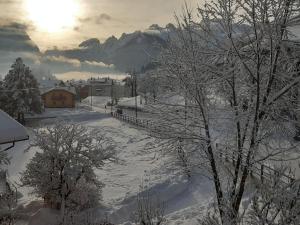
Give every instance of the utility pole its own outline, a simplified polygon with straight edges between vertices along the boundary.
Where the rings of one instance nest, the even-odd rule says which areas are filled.
[[[113,111],[113,87],[114,83],[112,78],[111,85],[111,114]]]
[[[91,76],[90,83],[90,94],[91,100],[90,98],[91,102],[90,100],[91,107],[91,111],[93,108],[93,104],[92,102],[93,98],[92,97],[93,93],[92,82],[92,78]]]
[[[138,116],[138,112],[137,108],[138,110],[137,105],[137,77],[135,72],[133,73],[134,81],[134,88],[135,92],[134,90],[135,100],[135,112],[136,120]]]

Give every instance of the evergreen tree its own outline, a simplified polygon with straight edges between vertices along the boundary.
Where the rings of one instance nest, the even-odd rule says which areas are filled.
[[[4,88],[4,84],[1,80],[0,83],[0,109],[4,111],[7,111],[7,106],[9,98],[8,97],[7,93]]]
[[[17,58],[15,62],[11,67],[11,69],[4,79],[4,88],[9,94],[9,100],[7,105],[6,103],[6,111],[10,114],[14,116],[18,113],[33,112],[37,113],[41,113],[42,105],[41,103],[40,92],[38,88],[38,83],[28,66],[26,66],[21,58]]]

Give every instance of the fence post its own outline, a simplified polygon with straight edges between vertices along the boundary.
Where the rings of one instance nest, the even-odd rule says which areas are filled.
[[[261,174],[260,172],[261,181],[263,184],[264,177],[263,179],[264,173],[264,166],[262,163],[261,168],[261,172],[260,170]]]

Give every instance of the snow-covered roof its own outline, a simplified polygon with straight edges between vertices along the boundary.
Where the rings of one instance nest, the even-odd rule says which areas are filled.
[[[54,87],[56,88],[51,88],[46,90],[42,92],[42,95],[48,93],[52,91],[61,90],[69,92],[75,95],[76,95],[76,92],[75,87]]]
[[[29,136],[25,127],[23,126],[7,114],[0,109],[0,144],[12,143],[29,139]]]
[[[59,82],[59,80],[47,79],[45,80],[40,80],[39,83],[40,88],[52,88],[56,86]]]

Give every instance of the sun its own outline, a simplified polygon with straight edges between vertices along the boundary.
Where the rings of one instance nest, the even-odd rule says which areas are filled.
[[[49,32],[50,33],[55,32],[59,32],[66,28],[70,28],[76,26],[76,19],[78,16],[80,9],[79,5],[78,0],[25,0],[25,6],[28,13],[29,18],[34,24],[38,29]]]

